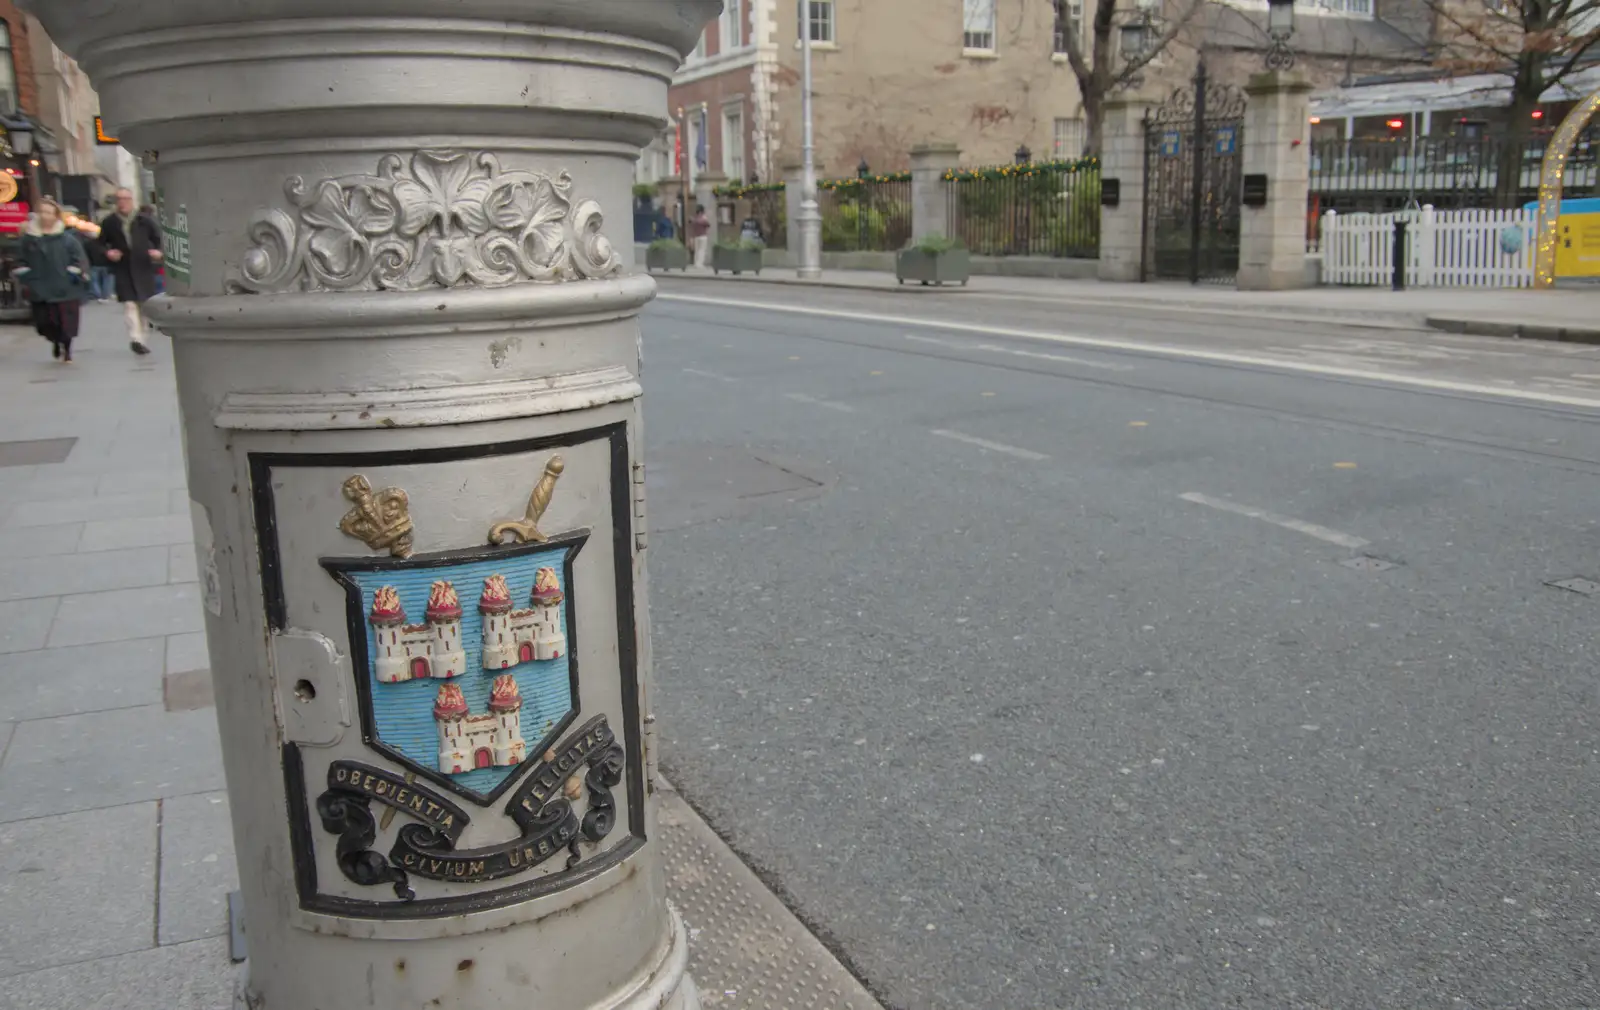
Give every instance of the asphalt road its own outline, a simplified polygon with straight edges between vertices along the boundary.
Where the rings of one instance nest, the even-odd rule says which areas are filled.
[[[663,768],[684,794],[889,1006],[901,1008],[1575,1008],[1600,1006],[1599,597],[1545,585],[1575,575],[1600,581],[1600,408],[1600,351],[1268,322],[1072,314],[1048,306],[675,282],[644,317],[652,618]],[[1016,331],[1054,332],[1076,342],[1018,339]]]

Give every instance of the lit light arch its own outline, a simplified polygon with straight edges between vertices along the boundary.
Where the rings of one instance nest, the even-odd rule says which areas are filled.
[[[1600,107],[1600,89],[1596,89],[1571,110],[1563,120],[1550,141],[1542,161],[1535,238],[1534,288],[1549,288],[1554,285],[1559,238],[1558,217],[1567,159],[1581,132]]]

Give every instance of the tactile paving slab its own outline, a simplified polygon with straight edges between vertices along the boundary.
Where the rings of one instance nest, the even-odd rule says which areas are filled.
[[[689,968],[707,1010],[883,1010],[869,993],[661,777],[657,778],[661,836],[670,897],[682,916],[689,935]]]

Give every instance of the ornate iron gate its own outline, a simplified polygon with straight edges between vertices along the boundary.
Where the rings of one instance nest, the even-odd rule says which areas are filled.
[[[1244,94],[1238,87],[1208,85],[1203,63],[1191,87],[1178,88],[1145,122],[1145,207],[1142,263],[1144,279],[1185,279],[1193,283],[1232,283],[1238,268],[1240,239]]]

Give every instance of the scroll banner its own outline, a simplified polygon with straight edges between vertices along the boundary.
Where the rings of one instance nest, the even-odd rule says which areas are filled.
[[[621,781],[624,755],[603,715],[585,724],[536,768],[512,796],[505,810],[523,832],[519,837],[503,843],[471,850],[453,850],[455,838],[430,821],[403,826],[389,856],[399,871],[437,880],[482,882],[523,873],[566,848],[573,849],[567,865],[577,864],[576,843],[582,838],[596,843],[608,834],[615,821],[615,805],[609,790]],[[572,772],[586,764],[590,767],[583,781],[589,793],[589,809],[580,821],[571,804],[576,795],[563,789]]]

